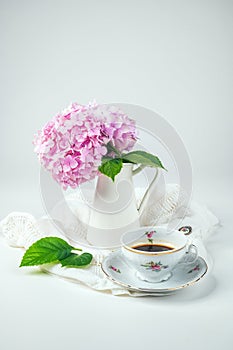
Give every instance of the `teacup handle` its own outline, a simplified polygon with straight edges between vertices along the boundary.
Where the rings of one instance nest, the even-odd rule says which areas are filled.
[[[182,264],[187,266],[188,265],[192,264],[196,262],[198,258],[198,252],[197,248],[194,244],[190,244],[188,247],[188,250],[186,252],[186,256],[181,259],[178,263],[177,265],[182,265]],[[190,254],[194,253],[192,254],[194,254],[194,259],[193,257],[190,261],[189,257],[190,259]]]

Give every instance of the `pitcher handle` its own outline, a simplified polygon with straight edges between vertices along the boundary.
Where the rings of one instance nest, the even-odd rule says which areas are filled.
[[[139,205],[138,209],[139,213],[141,211],[144,204],[145,204],[146,198],[148,194],[152,187],[152,186],[156,180],[158,176],[159,170],[158,172],[158,168],[155,168],[155,174],[152,180],[144,194],[142,199]],[[145,167],[146,166],[141,165],[136,168],[137,169],[132,170],[132,172],[133,176],[137,174],[142,171]]]
[[[137,168],[132,170],[132,172],[133,176],[137,174],[142,171],[145,167],[144,165],[139,165]]]

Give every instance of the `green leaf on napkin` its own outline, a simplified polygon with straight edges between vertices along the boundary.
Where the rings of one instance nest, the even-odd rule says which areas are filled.
[[[131,162],[131,163],[144,165],[145,166],[156,167],[161,168],[166,170],[162,164],[158,157],[157,157],[152,154],[148,153],[144,151],[135,151],[125,154],[123,154],[122,157],[123,161]]]
[[[68,256],[68,257],[60,261],[62,265],[62,267],[82,267],[90,264],[92,260],[92,255],[89,253],[84,253],[80,255],[79,255],[72,253]]]
[[[32,266],[45,264],[59,261],[64,259],[71,255],[71,250],[83,250],[81,249],[75,248],[71,246],[64,240],[60,238],[56,237],[46,237],[39,240],[30,246],[25,253],[21,262],[20,267],[25,266]]]
[[[123,164],[122,159],[116,158],[115,158],[102,162],[101,166],[99,167],[99,171],[105,175],[109,177],[114,181],[116,175],[121,171],[122,165]]]

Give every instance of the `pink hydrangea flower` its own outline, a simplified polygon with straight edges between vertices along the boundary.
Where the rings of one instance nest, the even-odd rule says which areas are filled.
[[[110,141],[112,141],[113,146],[121,152],[126,151],[130,151],[134,146],[137,139],[137,133],[136,128],[135,121],[131,119],[125,114],[120,110],[113,106],[107,109],[107,120],[105,124],[103,129],[104,133],[108,135]]]
[[[83,182],[91,180],[98,175],[98,168],[101,163],[102,158],[107,152],[106,144],[110,142],[121,152],[131,150],[137,139],[135,122],[131,119],[118,108],[107,105],[99,105],[92,103],[84,106],[74,103],[57,115],[49,122],[36,134],[34,139],[35,151],[38,155],[40,162],[46,169],[50,171],[54,179],[61,184],[64,189],[68,187],[75,188]]]

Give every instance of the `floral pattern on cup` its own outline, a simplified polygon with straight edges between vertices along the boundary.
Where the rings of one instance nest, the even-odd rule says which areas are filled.
[[[180,232],[184,233],[184,235],[190,235],[192,232],[192,227],[190,226],[184,226],[180,228],[179,229]]]
[[[149,231],[145,233],[145,234],[147,238],[149,243],[153,244],[153,237],[152,239],[153,235],[157,232],[155,231]]]
[[[152,261],[145,264],[143,264],[140,266],[147,268],[145,269],[150,270],[158,272],[162,270],[163,269],[169,268],[168,267],[168,265],[163,265],[160,261],[158,262],[154,262]]]
[[[199,263],[198,265],[195,266],[195,267],[188,271],[188,273],[192,273],[194,271],[199,271],[200,269]]]
[[[120,269],[117,268],[111,265],[108,267],[114,271],[114,272],[121,273]]]

